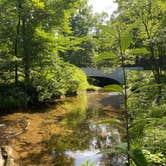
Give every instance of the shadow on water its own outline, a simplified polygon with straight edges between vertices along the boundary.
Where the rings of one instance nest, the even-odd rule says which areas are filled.
[[[68,166],[78,166],[82,164],[87,160],[90,162],[94,162],[94,166],[119,166],[119,165],[123,166],[125,158],[123,155],[110,155],[96,154],[99,152],[107,148],[111,148],[117,144],[120,143],[122,138],[120,128],[115,125],[101,124],[97,125],[95,122],[103,119],[114,118],[120,118],[120,111],[119,106],[122,101],[122,97],[118,94],[100,93],[83,93],[75,97],[69,98],[57,106],[52,105],[50,110],[47,113],[44,109],[43,112],[37,112],[32,114],[26,113],[18,113],[6,116],[2,119],[9,121],[14,121],[19,118],[23,117],[27,119],[29,124],[27,131],[23,133],[19,136],[13,138],[11,142],[14,152],[15,161],[16,165],[29,165]]]

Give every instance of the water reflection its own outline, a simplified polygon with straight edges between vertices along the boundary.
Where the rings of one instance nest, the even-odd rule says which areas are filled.
[[[17,157],[16,165],[27,165],[70,166],[78,166],[88,160],[95,163],[95,166],[108,166],[112,165],[114,166],[119,165],[123,166],[124,160],[124,156],[112,155],[113,156],[108,155],[96,154],[106,148],[111,148],[115,145],[121,142],[121,137],[119,127],[115,126],[103,124],[97,125],[94,122],[111,117],[118,118],[120,117],[118,108],[123,98],[118,94],[98,93],[83,93],[75,97],[66,99],[63,104],[58,105],[52,107],[49,112],[28,114],[22,113],[10,115],[3,119],[10,120],[14,120],[18,118],[25,117],[28,119],[30,125],[28,130],[20,136],[16,138],[12,141]]]
[[[90,161],[89,162],[89,163],[93,163],[97,166],[101,165],[100,164],[100,161],[102,156],[101,154],[95,155],[99,152],[98,150],[94,150],[90,149],[91,150],[79,151],[73,152],[69,151],[65,153],[70,157],[75,158],[74,165],[78,165],[79,166],[84,163],[85,163],[86,160]]]

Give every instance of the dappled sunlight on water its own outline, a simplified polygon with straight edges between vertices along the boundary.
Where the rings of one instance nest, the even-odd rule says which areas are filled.
[[[117,144],[121,142],[121,138],[120,127],[106,124],[102,124],[98,125],[93,122],[95,122],[103,119],[114,118],[120,118],[120,112],[119,107],[122,97],[116,94],[100,93],[81,93],[76,97],[67,98],[60,102],[61,104],[49,106],[51,107],[47,110],[49,111],[43,109],[43,114],[41,110],[34,113],[17,113],[5,116],[0,119],[4,124],[11,123],[19,119],[26,119],[27,123],[27,128],[22,134],[15,137],[12,137],[9,141],[13,149],[13,153],[15,160],[15,165],[26,166],[41,166],[45,165],[52,166],[78,166],[84,163],[87,159],[90,162],[94,162],[96,166],[104,166],[111,165],[111,161],[115,165],[121,163],[122,166],[123,164],[124,157],[96,154],[106,148],[110,148]],[[9,130],[15,130],[15,128],[11,129]],[[118,163],[117,160],[121,160]]]

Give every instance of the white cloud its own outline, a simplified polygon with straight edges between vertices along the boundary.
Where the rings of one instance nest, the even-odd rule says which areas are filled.
[[[99,13],[106,12],[110,15],[116,10],[118,5],[115,3],[113,3],[113,0],[89,0],[88,4],[93,6],[93,12],[96,13],[96,12]]]

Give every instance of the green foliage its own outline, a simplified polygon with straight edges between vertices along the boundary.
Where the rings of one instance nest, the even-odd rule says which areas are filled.
[[[116,13],[116,17],[112,17],[108,22],[104,22],[105,15],[93,15],[91,9],[87,4],[87,0],[75,0],[69,1],[57,0],[28,0],[24,1],[18,0],[0,0],[1,9],[0,14],[1,19],[0,34],[0,85],[0,109],[10,109],[17,108],[63,95],[76,94],[77,91],[89,88],[86,76],[80,69],[64,61],[81,66],[91,66],[93,58],[95,63],[101,67],[108,66],[117,66],[134,65],[137,60],[145,60],[150,63],[152,72],[126,75],[127,83],[124,87],[129,87],[128,91],[119,85],[108,85],[103,88],[107,91],[113,91],[123,93],[127,91],[125,105],[125,117],[129,127],[129,132],[126,130],[127,143],[131,145],[131,149],[127,149],[126,143],[119,144],[112,149],[107,149],[102,153],[129,153],[135,165],[142,166],[164,165],[165,160],[162,154],[166,155],[165,128],[166,116],[166,107],[165,103],[166,95],[165,82],[166,72],[162,70],[162,63],[164,64],[166,46],[165,39],[165,25],[166,21],[165,17],[166,11],[164,0],[130,0],[126,1],[120,0],[116,1],[119,6]],[[121,120],[109,119],[102,121],[96,123],[98,124],[121,124]],[[84,165],[90,165],[87,161]]]
[[[136,60],[146,60],[145,67],[147,62],[151,66],[152,72],[129,73],[125,72],[125,77],[127,81],[125,89],[127,91],[125,103],[125,108],[126,112],[125,121],[128,121],[129,127],[126,131],[126,136],[131,149],[134,149],[130,155],[136,165],[159,165],[159,163],[151,162],[148,161],[147,157],[141,149],[147,148],[152,153],[156,154],[161,153],[165,154],[165,143],[164,139],[165,129],[165,106],[162,106],[162,103],[165,103],[165,83],[162,78],[163,73],[161,69],[162,57],[166,54],[162,51],[166,48],[165,42],[158,43],[159,37],[162,41],[164,37],[158,36],[164,27],[163,18],[165,11],[163,8],[163,1],[160,0],[156,1],[147,0],[143,2],[141,0],[135,1],[130,0],[128,1],[116,1],[119,5],[118,14],[116,17],[111,19],[109,23],[101,28],[99,39],[102,43],[100,49],[98,50],[100,55],[96,61],[98,63],[103,60],[102,67],[105,65],[113,66],[112,63],[116,66],[123,65],[121,66],[135,65]],[[106,53],[113,52],[117,57],[116,65],[113,58]],[[123,87],[118,90],[113,88],[113,91],[123,92]],[[105,90],[111,90],[112,87],[107,86]],[[105,153],[111,153],[111,149],[107,149]],[[127,154],[130,150],[128,148]]]
[[[140,143],[138,141],[138,139],[140,139],[144,136],[146,124],[148,123],[148,119],[138,119],[140,120],[135,120],[135,121],[132,125],[129,131],[131,136],[130,135],[131,141],[132,142],[133,141],[134,142],[138,142],[134,144]]]
[[[151,76],[150,72],[145,72],[143,75],[142,71],[139,76],[132,80],[133,81],[132,85],[136,85],[137,87],[136,89],[139,89],[138,86],[142,86],[139,91],[134,90],[133,94],[132,91],[128,102],[130,110],[130,111],[134,116],[134,120],[131,121],[130,131],[131,147],[135,149],[135,148],[139,148],[146,149],[150,151],[150,153],[156,154],[161,153],[165,155],[165,148],[166,150],[165,141],[165,104],[157,105],[155,102],[157,94],[157,88],[163,86],[154,84],[154,82]],[[164,162],[162,164],[152,163],[148,164],[151,165],[162,165]],[[160,157],[165,161],[164,157]],[[143,81],[139,82],[141,81],[139,80],[145,80]],[[165,91],[164,88],[163,91]]]
[[[95,63],[99,62],[103,60],[112,60],[117,57],[116,56],[113,52],[102,52],[102,53],[95,57],[94,56],[94,61]]]
[[[118,154],[123,153],[121,154],[126,154],[127,150],[127,143],[123,142],[121,143],[116,145],[110,149],[106,149],[98,153],[99,154]]]
[[[164,104],[160,106],[156,105],[152,106],[152,107],[149,111],[149,113],[148,113],[150,117],[161,118],[165,116],[166,116],[166,104]]]
[[[152,154],[147,150],[134,149],[135,150],[132,150],[131,154],[132,160],[133,160],[135,165],[138,166],[158,166],[156,165],[160,166],[158,165],[164,166],[165,164],[165,160],[164,156],[160,153],[154,154]]]
[[[87,81],[87,78],[84,72],[79,68],[73,65],[70,66],[72,67],[70,67],[72,71],[71,78],[70,77],[69,87],[68,87],[70,91],[70,87],[70,86],[74,86],[76,87],[75,89],[71,88],[72,89],[76,92],[76,91],[81,90],[85,90],[87,89],[89,85]],[[72,83],[74,84],[76,85],[72,85]],[[77,84],[77,87],[76,86]]]
[[[73,49],[61,54],[64,60],[76,65],[82,67],[88,66],[92,64],[92,59],[94,55],[95,42],[94,41],[93,37],[92,30],[96,25],[98,21],[98,19],[97,21],[92,13],[91,7],[88,6],[87,0],[81,0],[80,3],[80,7],[75,14],[71,16],[70,23],[72,32],[69,35],[75,36],[74,37],[79,39],[80,41],[77,46],[80,48],[78,49]]]
[[[106,91],[110,91],[123,93],[123,87],[119,86],[121,85],[114,84],[112,85],[108,85],[104,87],[105,92]]]
[[[43,72],[39,73],[33,73],[32,81],[32,85],[37,88],[36,89],[38,93],[38,97],[39,101],[43,101],[50,98],[57,97],[63,95],[68,95],[77,94],[75,93],[79,90],[83,90],[87,89],[88,85],[88,83],[86,77],[86,76],[82,70],[77,67],[73,65],[67,64],[69,63],[64,63],[63,61],[59,61],[59,65],[58,62],[55,67],[54,65],[50,71],[50,68],[45,68]]]
[[[143,150],[137,149],[133,149],[135,150],[132,150],[131,154],[130,152],[131,157],[134,162],[136,166],[148,166],[148,164],[144,155],[142,151]]]
[[[122,122],[120,120],[116,119],[106,119],[108,120],[104,120],[97,122],[94,123],[96,124],[122,124]]]
[[[164,166],[165,164],[166,159],[165,159],[163,154],[160,153],[152,154],[147,150],[142,150],[143,153],[147,161],[148,165],[148,166],[163,165]]]
[[[25,88],[20,90],[20,93],[25,92],[30,103],[34,103],[37,101],[42,101],[54,97],[58,97],[61,95],[70,94],[74,94],[81,89],[86,89],[88,85],[85,74],[77,68],[67,63],[60,59],[61,52],[62,53],[78,51],[80,49],[79,44],[82,42],[87,41],[87,37],[78,35],[72,36],[77,25],[71,25],[71,20],[80,8],[83,2],[76,0],[67,2],[60,0],[59,1],[51,0],[46,1],[32,0],[22,1],[18,0],[10,1],[2,0],[1,2],[2,10],[0,12],[2,26],[0,28],[0,34],[1,38],[0,45],[0,76],[0,83],[4,84],[9,84],[23,82]],[[90,13],[90,9],[85,9],[86,13]],[[85,0],[84,5],[86,6],[87,2]]]
[[[145,48],[134,48],[136,49],[132,49],[130,52],[131,54],[140,55],[144,55],[149,54],[149,51]]]
[[[136,92],[143,91],[145,89],[157,87],[160,87],[162,85],[160,84],[155,84],[151,85],[146,85],[141,87],[134,90],[133,89],[133,93],[138,93]]]
[[[130,45],[132,41],[132,33],[123,33],[120,37],[120,45],[123,52],[125,52],[126,49],[129,48]]]
[[[149,145],[149,148],[152,153],[163,153],[165,156],[166,152],[166,148],[165,143],[166,145],[165,138],[166,130],[165,132],[166,120],[166,116],[165,118],[166,112],[165,114],[166,110],[165,104],[159,106],[157,105],[153,105],[148,111],[148,117],[152,117],[153,121],[152,119],[146,126],[145,134],[143,142],[144,146]],[[153,127],[154,125],[155,127],[155,128]]]
[[[29,99],[26,93],[25,93],[23,88],[21,87],[15,87],[14,85],[10,85],[6,86],[1,85],[0,88],[0,110],[9,110],[23,107],[27,105],[29,101]]]

